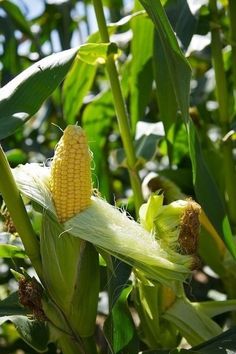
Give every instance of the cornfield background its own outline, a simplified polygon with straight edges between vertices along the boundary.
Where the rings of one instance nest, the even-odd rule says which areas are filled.
[[[137,310],[135,284],[130,277],[132,267],[112,256],[113,270],[102,259],[99,264],[100,282],[95,338],[98,353],[158,353],[197,353],[201,354],[236,353],[235,315],[236,305],[236,173],[235,168],[236,144],[236,2],[232,0],[142,0],[138,1],[108,0],[101,1],[51,0],[20,1],[0,0],[0,64],[1,78],[0,101],[0,133],[1,145],[12,168],[25,163],[50,163],[55,147],[67,125],[80,124],[86,133],[93,156],[92,167],[93,185],[109,203],[127,211],[135,220],[139,220],[138,208],[153,192],[163,191],[166,204],[178,199],[192,198],[201,205],[203,212],[195,266],[191,276],[184,283],[185,294],[192,303],[203,303],[204,314],[212,318],[222,332],[216,335],[204,328],[202,320],[199,338],[197,319],[190,314],[188,324],[188,307],[181,309],[177,317],[167,317],[156,326]],[[27,331],[27,325],[17,322],[17,315],[25,316],[25,310],[17,301],[18,283],[11,269],[19,272],[22,267],[32,276],[36,274],[22,248],[22,241],[18,236],[8,212],[2,203],[0,225],[0,324],[0,353],[59,353],[56,343],[48,339],[48,331],[41,325]],[[27,211],[35,232],[40,235],[41,215],[26,201]],[[162,339],[164,328],[171,332],[169,340]],[[162,295],[158,294],[152,304],[156,306]],[[106,28],[102,16],[102,8],[105,14]]]

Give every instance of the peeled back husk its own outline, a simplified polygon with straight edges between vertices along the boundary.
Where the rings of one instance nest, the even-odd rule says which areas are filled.
[[[112,206],[103,199],[93,196],[89,207],[64,223],[63,228],[66,233],[90,242],[134,267],[142,271],[150,279],[158,281],[170,287],[171,281],[177,280],[184,281],[189,274],[192,261],[192,257],[185,255],[181,255],[168,249],[164,249],[156,239],[153,233],[146,230],[139,224],[133,220],[125,213]],[[49,187],[50,168],[35,164],[21,165],[13,171],[18,186],[22,193],[38,204],[43,208],[42,212],[48,214],[59,224],[58,222]]]

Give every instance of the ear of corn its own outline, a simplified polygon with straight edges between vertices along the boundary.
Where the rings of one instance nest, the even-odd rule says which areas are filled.
[[[87,139],[84,132],[81,127],[74,125],[70,125],[65,129],[64,133],[57,146],[51,167],[51,171],[50,186],[59,221],[62,223],[81,211],[85,209],[90,205],[90,201],[92,189],[90,164],[91,158],[90,152],[88,146]]]

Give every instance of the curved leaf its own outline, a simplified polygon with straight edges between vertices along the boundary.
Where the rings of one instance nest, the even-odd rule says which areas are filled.
[[[6,316],[17,315],[25,315],[27,314],[27,310],[22,306],[19,304],[18,297],[18,292],[15,292],[11,294],[6,298],[4,300],[0,301],[0,317]]]
[[[131,25],[133,36],[131,43],[132,64],[130,74],[130,104],[131,126],[133,133],[135,133],[136,123],[144,117],[146,107],[150,99],[152,87],[152,78],[153,74],[152,65],[153,37],[154,27],[152,22],[147,17],[137,16],[132,20]],[[135,6],[135,10],[143,8],[137,3]]]
[[[36,113],[46,98],[51,94],[64,78],[68,71],[76,55],[78,48],[74,48],[72,49],[53,54],[39,61],[24,71],[3,87],[0,90],[0,139],[5,138],[15,132],[15,130],[26,122],[30,117]]]
[[[8,244],[1,244],[0,247],[0,257],[3,258],[25,258],[26,256],[26,255],[23,249],[14,245]]]
[[[152,20],[155,26],[157,39],[159,43],[160,54],[163,58],[161,67],[166,76],[166,80],[169,80],[169,85],[173,87],[174,99],[178,103],[178,108],[181,112],[184,120],[186,123],[188,120],[189,96],[190,84],[191,70],[189,65],[182,52],[179,47],[177,40],[162,6],[160,0],[140,0],[145,9]],[[168,92],[164,91],[165,95]]]
[[[132,340],[135,336],[135,328],[132,317],[129,311],[127,303],[127,299],[132,289],[130,286],[124,288],[121,292],[119,297],[116,301],[112,309],[111,313],[108,317],[105,323],[104,328],[106,337],[112,348],[114,353],[119,353],[122,349],[122,353],[128,353],[133,352],[137,352],[137,344],[135,351],[133,346],[125,351],[127,346],[131,345],[135,346],[135,340],[132,344]]]
[[[45,352],[47,349],[47,345],[49,341],[49,329],[46,323],[47,322],[32,320],[25,316],[5,316],[0,319],[0,324],[5,323],[3,322],[9,321],[13,323],[22,339],[29,345],[39,352]]]
[[[193,171],[193,181],[196,195],[198,200],[214,227],[225,243],[232,255],[236,258],[236,246],[232,234],[224,203],[221,196],[219,192],[216,184],[208,168],[203,156],[198,136],[192,123],[190,123],[188,131],[189,141],[190,155],[192,163]]]
[[[11,18],[12,20],[15,24],[22,32],[26,34],[31,38],[33,38],[33,35],[30,28],[29,22],[28,22],[18,6],[12,2],[8,0],[1,0],[0,3],[0,7],[4,9],[8,14]]]

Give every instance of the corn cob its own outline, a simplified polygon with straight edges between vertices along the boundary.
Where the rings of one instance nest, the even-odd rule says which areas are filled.
[[[63,223],[71,217],[85,209],[90,205],[92,189],[90,164],[91,156],[88,146],[87,139],[84,132],[81,127],[74,125],[68,125],[56,148],[55,153],[51,167],[50,186],[51,191],[59,221]]]

